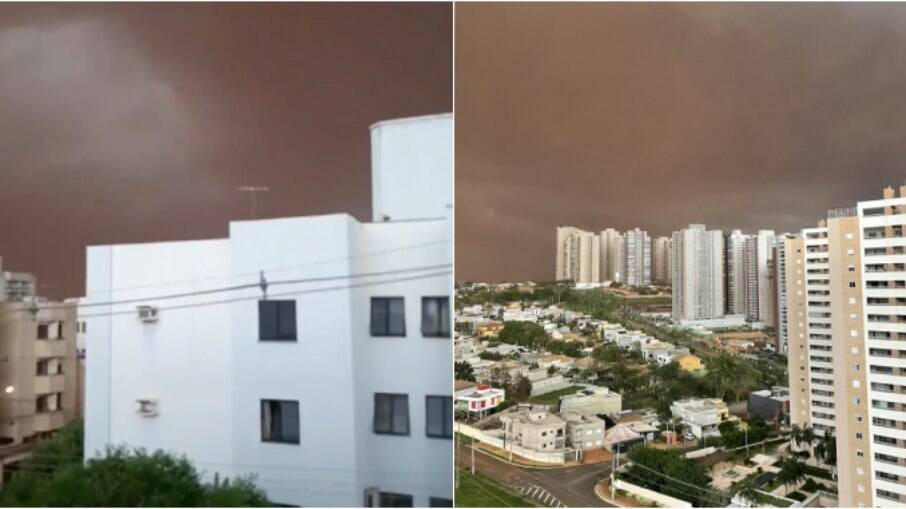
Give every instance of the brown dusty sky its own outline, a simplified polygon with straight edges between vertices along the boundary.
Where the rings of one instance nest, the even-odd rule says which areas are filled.
[[[227,234],[228,220],[249,217],[249,197],[234,190],[245,183],[271,186],[258,215],[268,217],[347,212],[362,220],[370,220],[370,164],[369,125],[381,119],[446,112],[452,110],[452,7],[446,4],[0,4],[0,253],[7,269],[35,272],[45,294],[55,297],[82,295],[85,245],[219,237]]]
[[[662,236],[690,222],[703,222],[714,228],[797,230],[814,224],[828,209],[855,205],[856,200],[879,198],[883,185],[902,183],[906,175],[906,5],[885,4],[506,4],[457,4],[456,11],[456,280],[552,279],[554,270],[554,231],[559,223],[590,229],[641,227]]]

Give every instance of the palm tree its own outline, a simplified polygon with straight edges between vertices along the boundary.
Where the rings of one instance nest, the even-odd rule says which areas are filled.
[[[778,480],[786,487],[785,494],[789,494],[790,486],[795,486],[801,481],[806,478],[806,474],[803,463],[794,458],[793,458],[783,460],[780,467],[780,471],[777,475]]]
[[[754,506],[759,493],[752,480],[748,479],[739,482],[737,485],[737,490],[735,494],[739,499],[747,501],[749,507]]]

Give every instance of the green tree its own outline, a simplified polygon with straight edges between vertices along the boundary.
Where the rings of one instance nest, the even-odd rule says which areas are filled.
[[[219,481],[209,485],[201,481],[201,475],[186,458],[177,458],[161,451],[149,453],[142,449],[111,448],[103,458],[90,460],[85,464],[81,462],[83,445],[80,424],[65,428],[51,438],[36,444],[33,457],[24,461],[0,491],[0,506],[89,507],[125,507],[156,506],[161,507],[242,506],[259,507],[271,505],[262,491],[255,486],[251,478]]]
[[[524,376],[520,376],[516,383],[514,385],[513,396],[518,402],[523,402],[529,399],[531,395],[532,387],[530,380]]]
[[[473,368],[468,362],[464,361],[457,361],[454,366],[455,376],[456,380],[472,381],[476,381]]]
[[[805,465],[796,459],[794,458],[789,458],[782,461],[780,465],[780,471],[777,475],[777,479],[785,486],[788,494],[790,489],[801,481],[806,478]]]

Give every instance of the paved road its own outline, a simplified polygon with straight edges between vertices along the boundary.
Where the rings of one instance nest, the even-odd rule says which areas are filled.
[[[548,469],[538,469],[516,466],[476,450],[475,455],[476,470],[504,484],[511,486],[519,481],[536,485],[546,490],[568,507],[613,507],[595,495],[594,488],[597,482],[610,475],[610,462],[605,462],[600,464]],[[458,445],[456,452],[457,465],[464,468],[471,468],[471,449],[465,445]]]

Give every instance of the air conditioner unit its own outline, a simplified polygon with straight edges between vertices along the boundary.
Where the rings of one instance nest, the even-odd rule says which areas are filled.
[[[137,307],[139,317],[142,322],[149,323],[157,322],[159,317],[159,313],[157,308],[153,306],[142,305]]]
[[[159,409],[158,400],[154,399],[136,399],[137,407],[137,414],[143,417],[154,417],[158,415]]]

